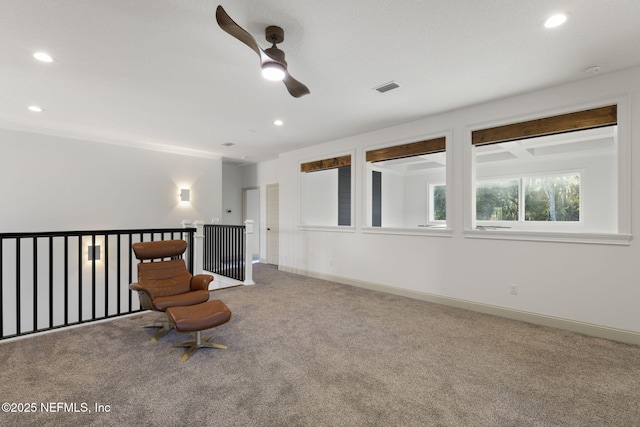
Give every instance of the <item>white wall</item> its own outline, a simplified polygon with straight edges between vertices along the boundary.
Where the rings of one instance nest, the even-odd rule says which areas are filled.
[[[530,241],[518,241],[472,238],[464,233],[465,219],[471,162],[470,130],[489,123],[502,124],[513,120],[581,109],[585,105],[627,97],[630,108],[621,110],[620,122],[636,131],[626,130],[626,137],[633,136],[632,169],[640,169],[640,150],[636,149],[640,124],[640,68],[635,68],[437,115],[413,122],[282,154],[279,162],[280,202],[280,269],[331,278],[348,283],[365,283],[471,302],[476,304],[535,314],[640,334],[640,281],[640,247],[636,241],[624,246]],[[367,148],[414,140],[440,132],[453,135],[447,149],[450,154],[447,165],[449,171],[447,216],[451,234],[440,237],[425,235],[376,234],[366,231],[363,153]],[[300,211],[299,164],[304,159],[325,157],[350,149],[357,150],[354,164],[356,209],[355,232],[303,230],[298,228]],[[640,230],[640,174],[633,174],[631,230]],[[518,295],[510,295],[510,284],[518,284]]]
[[[267,185],[278,184],[279,180],[279,160],[276,159],[242,167],[242,175],[241,180],[242,184],[242,188],[255,187],[259,187],[260,211],[259,213],[260,217],[259,225],[254,231],[259,233],[260,251],[260,260],[266,263],[267,253],[267,237],[266,205],[267,201],[266,188]]]
[[[221,217],[221,159],[206,159],[21,131],[0,129],[0,232],[74,231],[153,228],[182,228],[182,221]],[[91,283],[92,263],[78,260],[80,254],[92,241],[85,237],[82,242],[70,239],[67,281],[61,268],[54,267],[54,303],[53,325],[64,324],[64,285],[68,287],[70,301],[78,301],[80,283]],[[33,325],[32,305],[27,303],[33,296],[32,244],[27,238],[21,245],[22,262],[21,273],[21,331],[47,327],[48,315],[39,315],[37,325]],[[70,322],[92,318],[92,298],[101,302],[105,297],[105,265],[99,260],[96,264],[95,296],[91,287],[85,287],[82,292],[83,310],[79,313],[77,304],[71,304],[67,313]],[[123,290],[119,301],[115,299],[117,286],[114,279],[120,274],[124,284],[128,283],[126,268],[119,273],[115,262],[109,264],[109,314],[115,314],[118,306],[126,311],[130,292]],[[16,287],[12,285],[3,288],[4,335],[17,333],[15,314]],[[37,274],[40,278],[39,307],[47,307],[48,285],[41,279],[48,276],[48,263],[39,261]],[[16,266],[15,242],[10,239],[4,242],[3,260],[5,266]],[[16,271],[6,267],[2,277],[4,285],[16,283]],[[179,203],[179,188],[190,187],[191,203],[184,205]],[[109,259],[116,259],[118,242],[112,235],[109,246]],[[50,254],[47,245],[41,243],[38,247],[39,260],[46,260]],[[53,254],[65,252],[61,241],[54,241]],[[96,317],[106,315],[103,304],[97,304]],[[95,243],[107,251],[103,236],[98,236]],[[134,310],[137,306],[137,297],[133,298]],[[87,260],[87,253],[82,253],[82,260]],[[129,252],[122,255],[126,260]]]
[[[0,129],[0,183],[1,189],[0,232],[57,231],[180,227],[184,219],[195,220],[221,216],[221,161],[217,159],[206,159],[87,141],[12,130]],[[179,204],[179,187],[183,185],[191,187],[191,204],[184,206]]]
[[[261,227],[260,206],[260,188],[247,188],[244,192],[246,199],[246,205],[245,218],[248,220],[252,220],[254,225],[252,256],[254,259],[260,256],[260,233],[259,231]]]
[[[337,226],[338,222],[338,169],[335,168],[305,173],[300,175],[301,195],[301,213],[300,224],[314,226]]]
[[[222,164],[222,211],[221,224],[232,225],[242,225],[242,188],[241,181],[242,171],[240,167],[234,165]]]

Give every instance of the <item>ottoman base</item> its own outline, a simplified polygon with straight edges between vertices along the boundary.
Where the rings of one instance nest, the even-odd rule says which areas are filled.
[[[200,348],[209,348],[226,349],[228,348],[224,345],[207,341],[213,337],[211,336],[202,338],[202,331],[196,331],[194,335],[194,339],[175,344],[171,347],[188,347],[181,358],[181,362],[187,361],[194,352]]]
[[[226,349],[227,347],[221,344],[213,343],[208,340],[212,337],[202,337],[202,331],[208,329],[221,325],[229,321],[231,317],[231,312],[225,304],[218,300],[213,300],[191,306],[174,307],[170,307],[166,310],[168,317],[171,322],[179,332],[194,332],[194,339],[173,345],[173,347],[188,347],[182,356],[181,361],[186,361],[194,352],[200,348],[211,348]]]

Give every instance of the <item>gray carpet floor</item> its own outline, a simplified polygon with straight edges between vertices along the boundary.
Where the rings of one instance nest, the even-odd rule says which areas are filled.
[[[230,322],[205,333],[215,335],[213,341],[229,346],[227,350],[200,349],[186,362],[179,362],[183,349],[170,346],[189,337],[173,331],[155,343],[148,341],[154,330],[142,328],[160,315],[147,312],[138,315],[32,337],[0,343],[0,401],[37,409],[32,412],[0,413],[0,425],[207,426],[640,426],[640,347],[534,325],[278,271],[275,267],[257,264],[253,273],[257,285],[212,292],[212,298],[224,301],[234,313]]]

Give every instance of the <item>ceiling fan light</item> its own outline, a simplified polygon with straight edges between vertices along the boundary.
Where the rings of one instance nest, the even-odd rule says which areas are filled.
[[[49,63],[53,62],[53,60],[51,56],[45,52],[39,51],[40,52],[35,52],[33,55],[34,58],[40,61]]]
[[[265,79],[273,81],[281,81],[284,79],[286,72],[284,67],[280,64],[276,62],[267,62],[262,65],[262,74]]]
[[[547,28],[554,28],[559,26],[563,24],[567,21],[567,15],[563,13],[559,13],[550,17],[545,21],[544,26]]]

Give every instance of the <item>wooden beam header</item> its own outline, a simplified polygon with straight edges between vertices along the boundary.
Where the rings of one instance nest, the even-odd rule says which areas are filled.
[[[511,141],[521,139],[588,129],[618,124],[617,123],[617,105],[613,105],[576,112],[517,123],[474,131],[472,133],[472,145],[484,145]]]
[[[351,155],[342,156],[326,159],[304,163],[301,164],[301,173],[310,172],[323,170],[344,167],[351,165]]]
[[[383,161],[417,156],[446,151],[446,138],[443,137],[438,138],[410,143],[368,151],[366,153],[366,162],[378,162]]]

